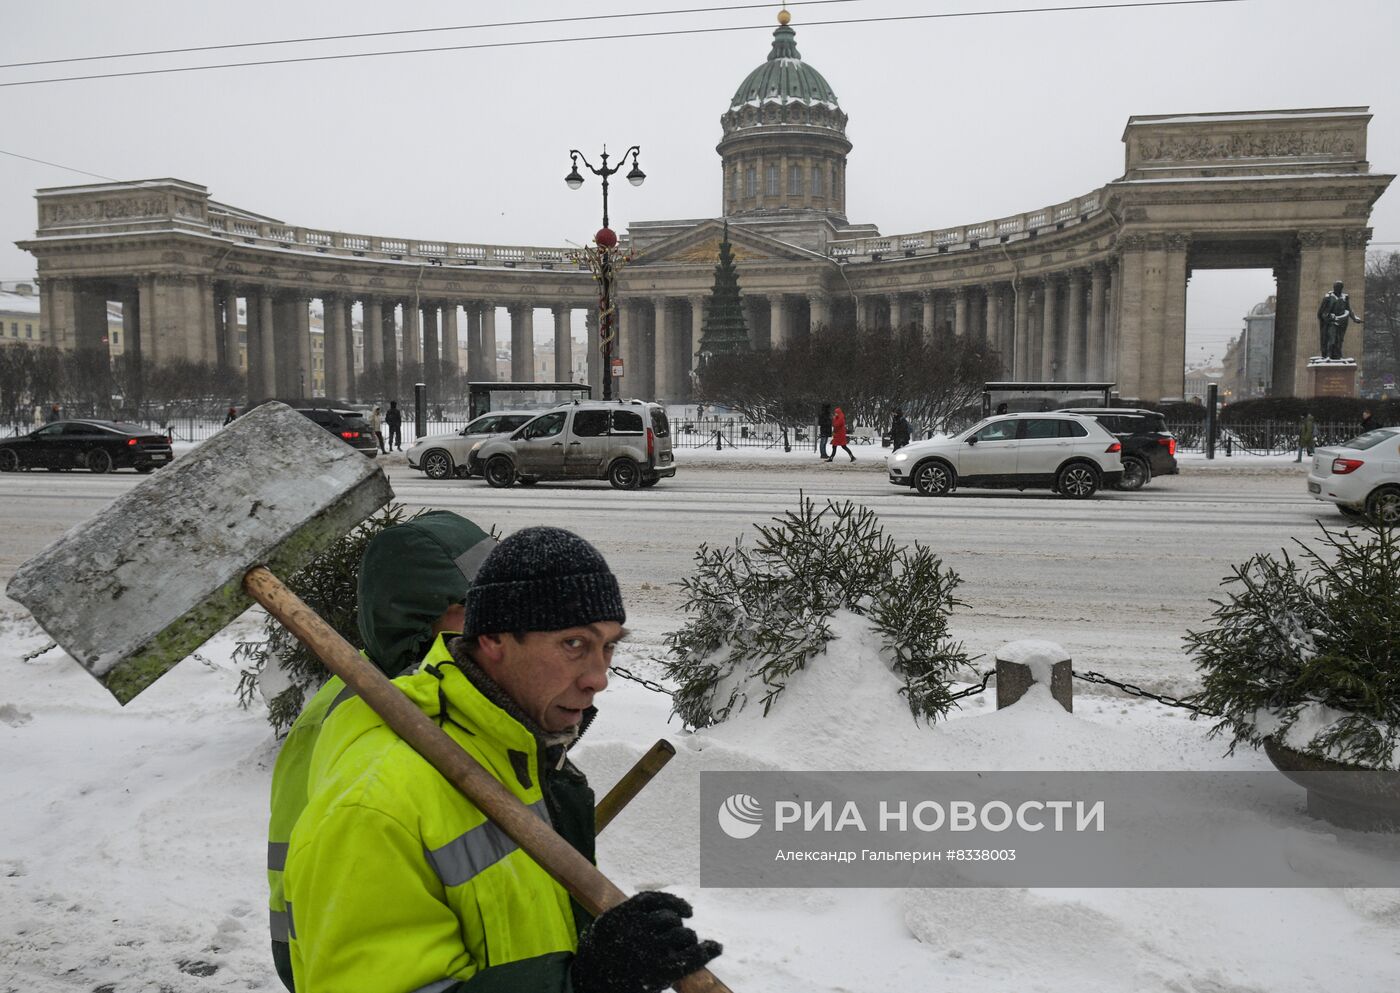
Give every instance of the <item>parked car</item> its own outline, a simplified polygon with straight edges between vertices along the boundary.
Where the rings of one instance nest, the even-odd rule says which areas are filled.
[[[534,417],[510,435],[490,437],[478,443],[469,456],[473,474],[481,474],[492,487],[507,487],[517,480],[528,486],[543,479],[606,479],[617,489],[654,486],[661,478],[676,474],[669,423],[664,408],[655,402],[631,401],[577,401]]]
[[[458,432],[428,436],[418,440],[406,452],[409,467],[423,471],[430,479],[446,479],[455,475],[468,475],[469,453],[477,442],[486,436],[511,432],[538,415],[539,410],[531,411],[495,411],[484,414],[474,419]]]
[[[1400,525],[1400,427],[1385,427],[1366,432],[1340,445],[1316,449],[1307,481],[1308,491],[1318,500],[1335,503],[1344,515],[1354,518],[1368,517],[1386,525]]]
[[[1093,418],[1063,412],[1009,414],[991,417],[951,437],[914,442],[886,457],[891,484],[910,486],[923,496],[947,495],[959,486],[1026,489],[1046,487],[1067,498],[1082,499],[1092,496],[1103,484],[1115,485],[1122,476],[1121,443]]]
[[[24,436],[0,440],[0,471],[6,472],[42,468],[51,471],[85,469],[95,473],[105,473],[130,467],[144,475],[174,459],[170,439],[165,435],[131,423],[92,419],[57,420]]]
[[[371,458],[376,458],[379,452],[379,445],[363,412],[351,407],[343,401],[323,398],[300,398],[276,401],[285,404],[320,425],[352,447]]]
[[[1177,440],[1167,426],[1165,415],[1155,411],[1132,408],[1070,408],[1064,411],[1094,418],[1122,443],[1123,475],[1117,485],[1121,490],[1139,490],[1155,476],[1179,474],[1179,469],[1175,456]]]

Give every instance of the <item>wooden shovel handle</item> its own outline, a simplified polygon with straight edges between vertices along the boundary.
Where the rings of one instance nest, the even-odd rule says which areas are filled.
[[[266,568],[258,565],[245,574],[243,585],[248,594],[307,646],[399,735],[577,899],[594,917],[626,900],[626,895],[538,816],[529,811],[514,795],[436,725],[380,672]],[[685,993],[729,993],[729,988],[704,968],[678,981],[674,988]]]
[[[595,807],[595,833],[601,833],[630,801],[639,793],[675,754],[675,749],[665,738],[656,742],[623,776]]]

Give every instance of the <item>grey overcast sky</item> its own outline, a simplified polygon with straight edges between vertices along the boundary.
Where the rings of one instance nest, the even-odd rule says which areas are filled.
[[[459,31],[4,69],[0,82],[173,66],[703,28],[740,30],[473,49],[0,88],[0,150],[123,180],[173,176],[205,185],[214,199],[308,227],[424,239],[542,245],[585,242],[599,224],[600,194],[594,177],[577,193],[563,184],[571,146],[590,154],[640,144],[646,185],[613,187],[613,227],[632,221],[716,216],[720,208],[719,119],[742,78],[766,57],[779,5],[710,0],[478,3],[423,0],[245,0],[233,5],[182,0],[51,0],[5,17],[0,63],[364,32],[737,5],[746,9]],[[849,118],[848,215],[891,234],[969,223],[1057,203],[1089,192],[1123,173],[1122,131],[1129,115],[1370,105],[1369,157],[1374,172],[1400,171],[1400,94],[1393,61],[1400,14],[1396,0],[1273,0],[1132,9],[1086,0],[1087,9],[822,26],[821,21],[1066,5],[1048,0],[844,0],[789,4],[800,52],[828,78]],[[1188,361],[1220,356],[1248,308],[1272,291],[1268,272],[1195,274],[1188,301]],[[98,181],[72,171],[0,154],[0,280],[30,278],[34,261],[12,243],[34,233],[34,189]],[[1400,243],[1400,189],[1392,189],[1372,213],[1376,242]]]

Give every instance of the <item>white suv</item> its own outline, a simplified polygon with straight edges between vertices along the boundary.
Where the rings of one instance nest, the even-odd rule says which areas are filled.
[[[1004,488],[1049,488],[1063,496],[1078,499],[1091,497],[1102,485],[1115,485],[1122,476],[1121,443],[1092,417],[1051,412],[1011,414],[991,417],[956,435],[918,442],[900,449],[887,457],[890,483],[912,487],[923,496],[945,495],[960,486]]]
[[[1316,450],[1307,483],[1308,490],[1316,499],[1335,503],[1344,515],[1355,518],[1366,516],[1386,526],[1400,525],[1400,428],[1388,427],[1369,431],[1340,445]]]

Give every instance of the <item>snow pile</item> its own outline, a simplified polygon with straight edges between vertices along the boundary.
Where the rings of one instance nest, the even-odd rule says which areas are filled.
[[[599,838],[600,867],[625,889],[667,888],[696,904],[695,928],[727,945],[714,971],[737,991],[874,993],[923,988],[971,993],[1007,991],[1237,993],[1390,990],[1400,988],[1400,894],[1377,890],[720,890],[699,888],[698,774],[705,770],[1266,768],[1262,755],[1244,750],[1225,760],[1200,725],[1154,704],[1086,694],[1066,714],[1038,684],[1012,708],[995,712],[992,691],[970,698],[947,722],[917,726],[862,620],[845,614],[834,620],[835,641],[791,680],[766,719],[753,707],[727,723],[690,735],[667,723],[669,699],[619,678],[600,699],[601,716],[575,750],[600,797],[658,736],[671,738],[679,754]],[[259,630],[255,611],[122,709],[74,662],[56,649],[27,664],[20,657],[46,641],[26,615],[0,616],[0,784],[7,801],[0,836],[0,989],[125,993],[278,991],[267,948],[264,863],[267,790],[276,747],[262,711],[236,708],[233,642]],[[1347,860],[1337,833],[1303,816],[1301,790],[1290,810],[1261,810],[1258,824],[1289,818],[1297,858]],[[617,661],[634,672],[653,674],[646,656],[674,619],[639,612]]]

